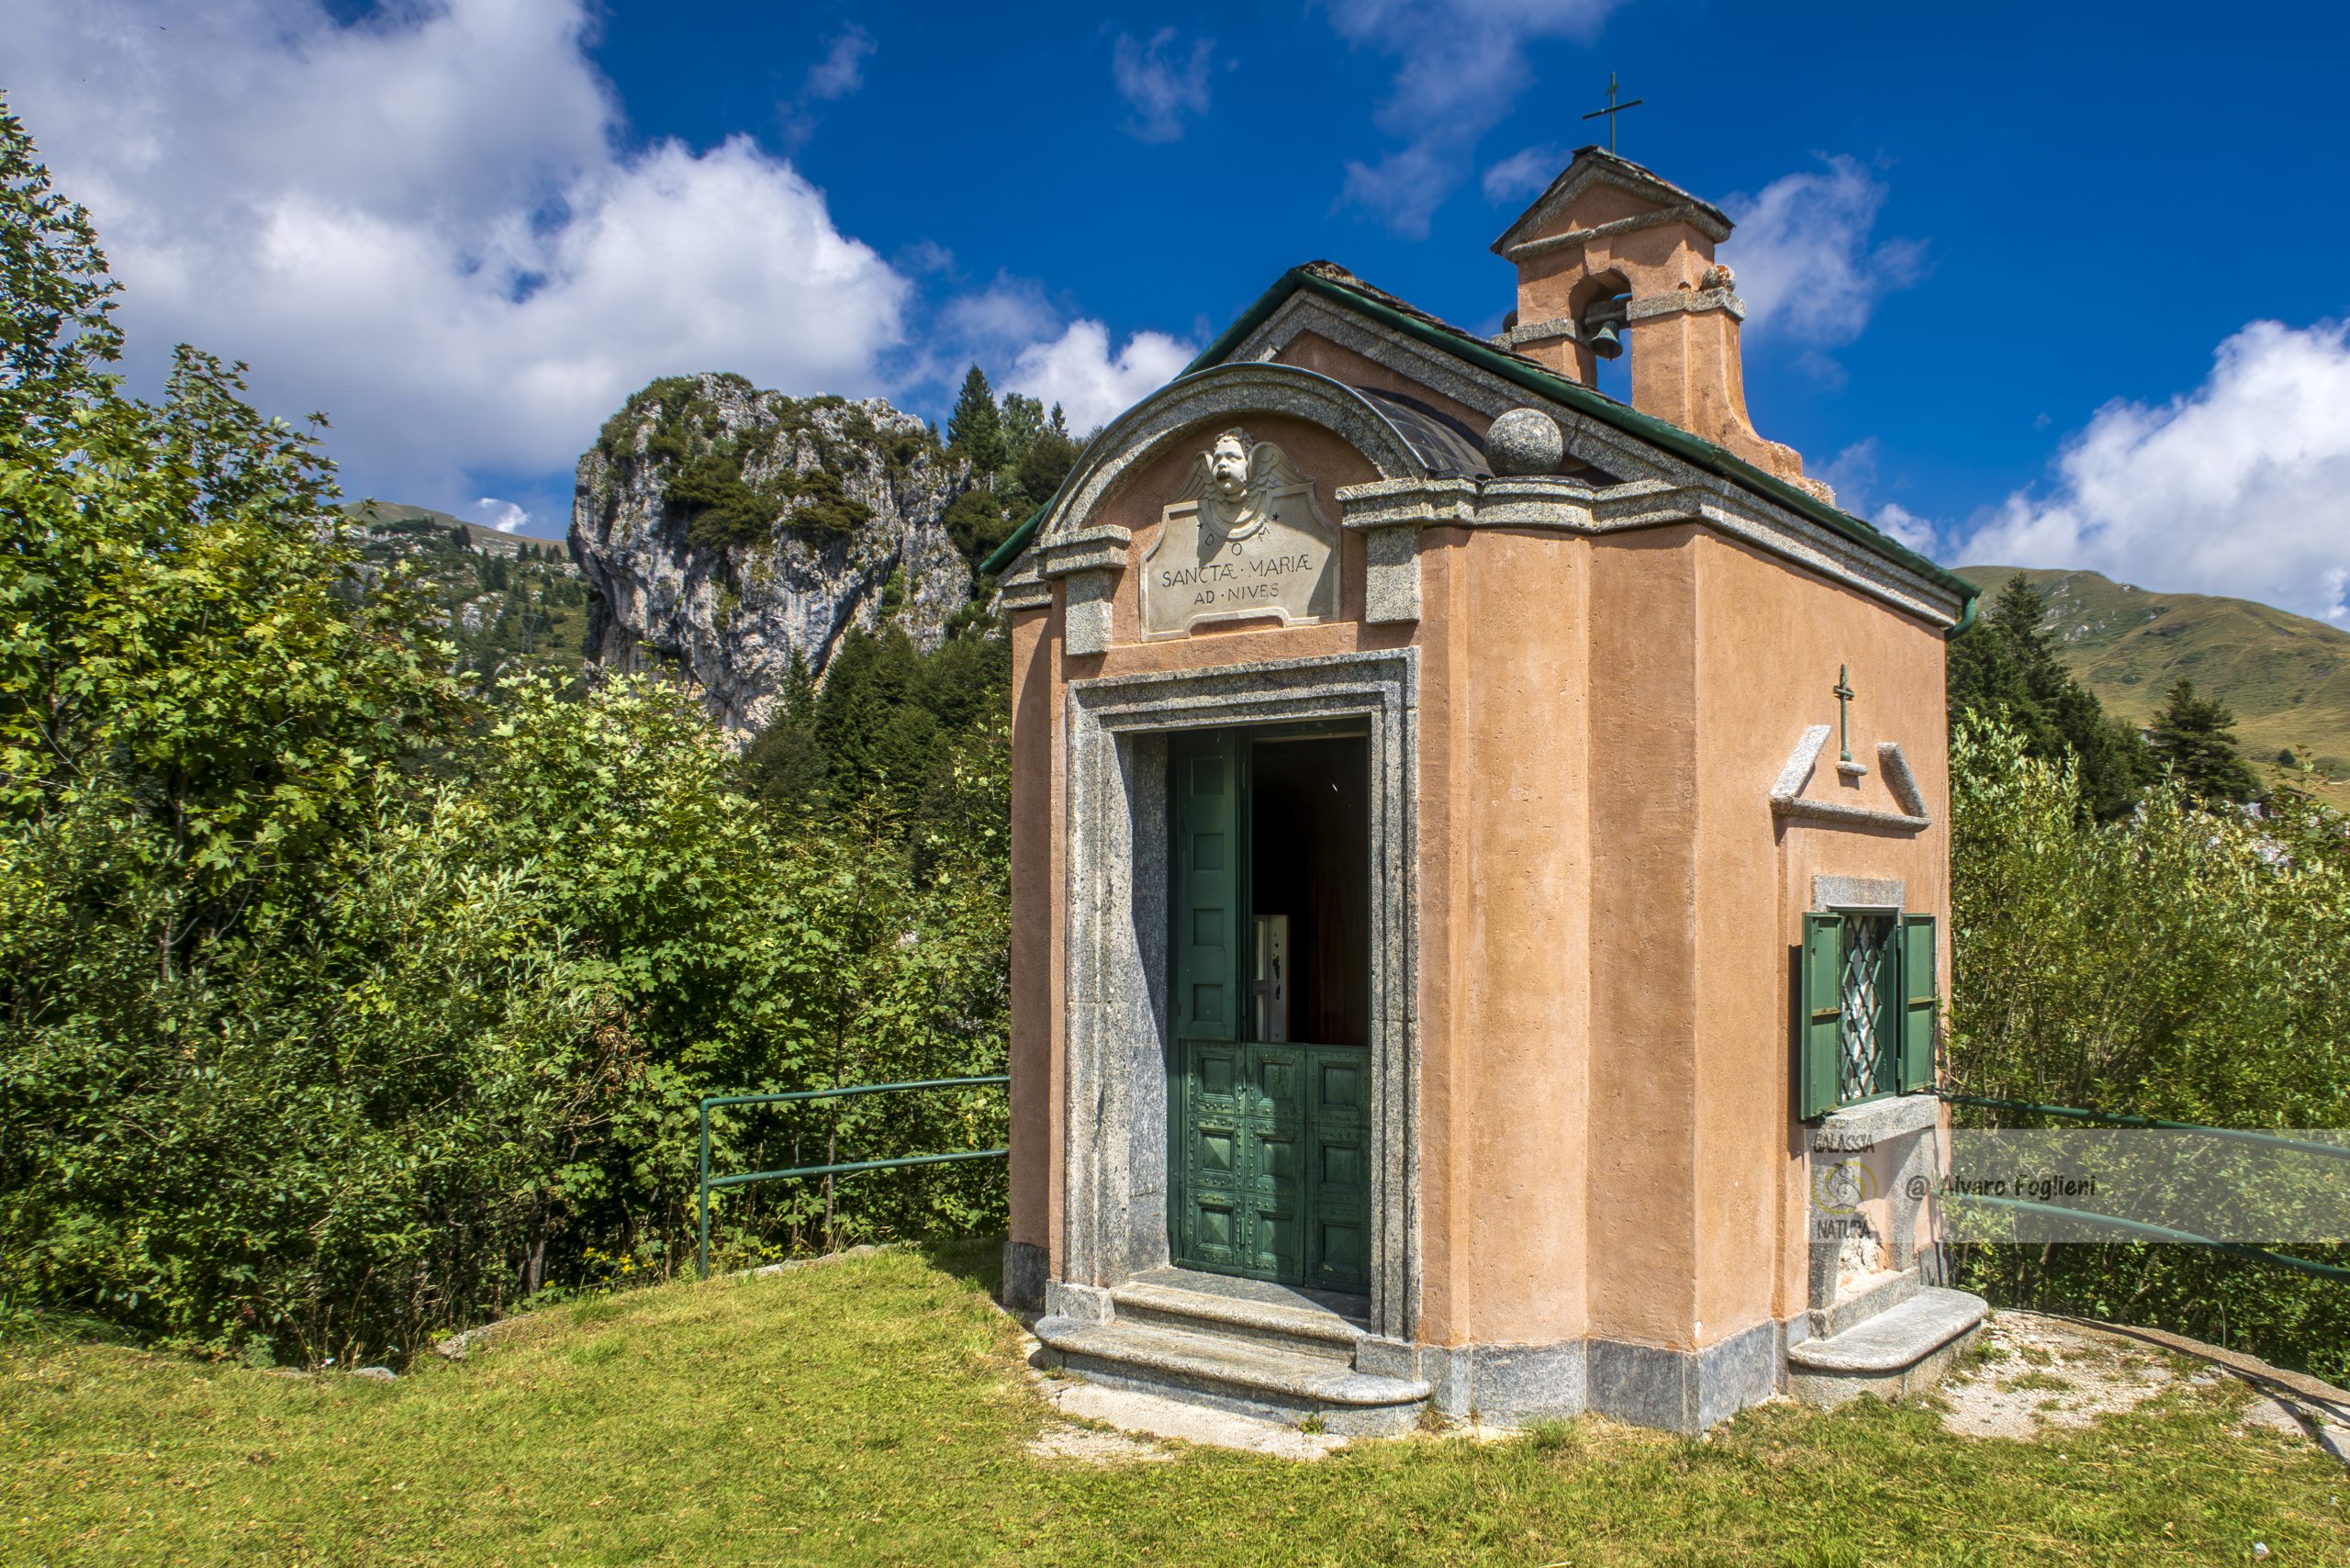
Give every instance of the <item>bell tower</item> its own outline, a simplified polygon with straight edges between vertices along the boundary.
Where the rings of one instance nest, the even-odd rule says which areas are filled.
[[[1714,252],[1734,226],[1720,209],[1599,147],[1577,150],[1569,165],[1491,247],[1517,268],[1516,305],[1501,337],[1504,344],[1585,386],[1595,386],[1597,362],[1630,353],[1630,402],[1636,410],[1670,422],[1828,500],[1833,498],[1824,483],[1803,476],[1801,456],[1789,447],[1762,439],[1753,429],[1743,393],[1740,332],[1744,312],[1730,269],[1716,261]]]

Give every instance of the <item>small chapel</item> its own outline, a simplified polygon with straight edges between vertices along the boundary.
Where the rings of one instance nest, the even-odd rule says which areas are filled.
[[[1003,1284],[1051,1358],[1083,1378],[1352,1433],[1397,1432],[1437,1417],[1507,1425],[1585,1412],[1691,1433],[1780,1393],[1824,1402],[1930,1384],[1981,1324],[1984,1303],[1942,1285],[1930,1190],[1948,1126],[1933,1090],[1950,946],[1944,644],[1975,616],[1975,588],[1839,507],[1794,451],[1756,433],[1742,389],[1738,285],[1715,254],[1732,229],[1721,210],[1609,151],[1587,146],[1491,247],[1516,273],[1515,308],[1491,339],[1448,325],[1325,261],[1288,271],[1181,375],[1105,427],[1057,494],[992,559],[1013,642],[1011,1222]],[[1604,361],[1621,361],[1628,402],[1597,389]]]

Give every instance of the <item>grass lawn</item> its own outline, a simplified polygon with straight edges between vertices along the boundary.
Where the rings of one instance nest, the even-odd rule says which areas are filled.
[[[1104,1464],[1033,1457],[1027,1443],[1058,1417],[1035,1395],[1017,1358],[1016,1329],[985,1301],[985,1248],[882,1253],[765,1279],[665,1286],[563,1308],[455,1366],[432,1358],[397,1383],[295,1377],[53,1338],[0,1344],[0,1558],[10,1563],[1091,1563],[1472,1564],[2245,1562],[2262,1540],[2273,1564],[2350,1564],[2350,1477],[2311,1446],[2235,1431],[2236,1385],[2174,1388],[2135,1413],[2036,1443],[1947,1435],[1930,1408],[1866,1404],[1829,1414],[1780,1405],[1749,1412],[1701,1442],[1584,1420],[1502,1443],[1435,1437],[1368,1443],[1311,1465],[1193,1449],[1167,1462]]]

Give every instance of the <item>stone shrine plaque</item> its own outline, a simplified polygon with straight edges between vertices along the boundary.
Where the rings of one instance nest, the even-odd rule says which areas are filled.
[[[1277,617],[1285,624],[1310,624],[1337,615],[1339,596],[1338,534],[1319,510],[1311,482],[1277,446],[1235,430],[1223,432],[1193,464],[1178,498],[1164,508],[1159,533],[1146,557],[1139,602],[1145,637],[1180,636],[1204,622]]]

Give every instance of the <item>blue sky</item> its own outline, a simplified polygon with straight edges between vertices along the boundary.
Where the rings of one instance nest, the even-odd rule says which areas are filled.
[[[1773,6],[1678,0],[1354,0],[1200,8],[908,7],[487,0],[375,6],[303,0],[10,0],[0,80],[117,257],[142,375],[176,337],[249,360],[265,405],[330,410],[350,487],[559,534],[568,510],[568,465],[621,396],[655,373],[728,368],[791,391],[879,395],[938,418],[968,362],[1097,420],[1148,389],[1292,263],[1326,255],[1445,318],[1489,330],[1511,301],[1510,270],[1484,248],[1579,141],[1612,69],[1645,105],[1623,117],[1622,151],[1742,219],[1726,250],[1749,299],[1748,395],[1758,429],[1797,448],[1852,506],[1950,559],[2089,566],[2154,588],[2241,593],[2342,622],[2350,574],[2350,216],[2340,197],[2349,7]]]

